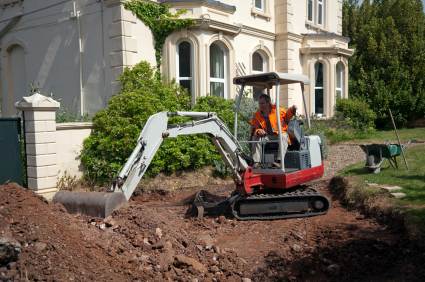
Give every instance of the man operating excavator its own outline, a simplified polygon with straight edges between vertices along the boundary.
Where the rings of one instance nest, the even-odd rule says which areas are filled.
[[[270,141],[278,139],[278,128],[276,106],[271,103],[270,95],[262,94],[259,97],[258,102],[259,108],[250,122],[252,127],[251,136],[252,141]],[[285,156],[288,145],[292,143],[291,142],[288,136],[287,131],[289,121],[296,114],[297,107],[294,105],[286,111],[283,107],[280,107],[280,114],[282,133],[283,146],[281,149]],[[257,142],[252,144],[252,157],[254,161],[254,167],[259,167],[261,160],[262,144],[261,142]]]

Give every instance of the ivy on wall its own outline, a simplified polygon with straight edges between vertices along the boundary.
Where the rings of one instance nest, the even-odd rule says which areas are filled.
[[[132,11],[151,31],[154,38],[156,63],[158,74],[161,66],[163,48],[166,38],[175,31],[192,26],[196,22],[192,19],[179,19],[179,16],[187,11],[183,9],[173,14],[169,10],[169,6],[167,5],[144,0],[129,0],[124,5],[125,9]]]

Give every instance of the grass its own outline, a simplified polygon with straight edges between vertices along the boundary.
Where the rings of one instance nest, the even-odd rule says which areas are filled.
[[[397,138],[395,134],[394,130],[376,130],[372,129],[368,130],[355,130],[344,121],[340,121],[333,119],[328,120],[312,120],[312,127],[305,132],[311,134],[320,134],[325,136],[328,143],[333,144],[344,142],[369,143],[377,142],[381,143],[388,141],[395,143],[397,142]],[[403,143],[410,140],[425,141],[425,128],[412,128],[414,129],[405,128],[398,130],[400,138]]]
[[[366,141],[371,143],[374,142],[382,143],[384,141],[390,141],[393,143],[397,143],[397,138],[395,134],[394,130],[378,130],[373,132],[362,134],[352,141]],[[415,141],[425,141],[425,128],[406,128],[398,130],[399,135],[402,142],[406,142],[410,140]]]
[[[348,167],[342,171],[341,176],[353,177],[363,183],[363,187],[368,187],[365,183],[373,183],[394,186],[399,186],[403,189],[400,192],[406,193],[406,197],[399,199],[394,199],[393,203],[396,208],[400,208],[403,212],[410,228],[416,232],[419,230],[425,235],[425,172],[424,168],[425,160],[425,145],[420,145],[406,149],[406,156],[409,167],[409,170],[406,170],[401,156],[398,157],[399,169],[394,169],[389,165],[388,161],[384,161],[380,174],[368,173],[364,167],[364,161]],[[400,134],[403,134],[402,140],[407,140],[419,133],[420,136],[424,136],[425,134],[413,129],[401,130]],[[381,142],[385,138],[391,136],[387,133],[378,133],[369,140],[377,140]],[[372,139],[377,137],[381,139]]]

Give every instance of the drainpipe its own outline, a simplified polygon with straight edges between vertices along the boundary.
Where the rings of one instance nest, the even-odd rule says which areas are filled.
[[[83,51],[82,40],[81,25],[80,18],[81,14],[79,10],[77,10],[76,0],[73,3],[73,10],[71,16],[71,18],[75,18],[76,20],[78,35],[78,41],[79,63],[79,79],[80,101],[80,113],[82,117],[84,114],[84,101],[83,80]]]

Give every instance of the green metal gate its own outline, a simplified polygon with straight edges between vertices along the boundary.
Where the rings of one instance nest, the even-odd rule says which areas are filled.
[[[21,152],[21,122],[20,118],[16,117],[17,118],[0,118],[0,184],[7,182],[15,182],[23,186],[23,170]]]

